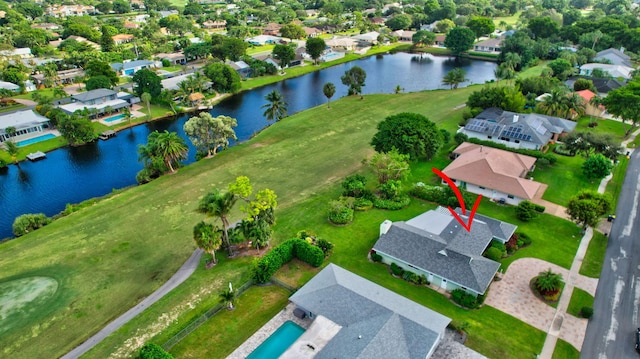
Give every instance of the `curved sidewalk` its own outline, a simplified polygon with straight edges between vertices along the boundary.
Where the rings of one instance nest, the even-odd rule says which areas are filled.
[[[109,335],[118,329],[146,309],[152,305],[191,276],[200,262],[200,258],[203,253],[202,249],[196,249],[194,252],[178,271],[163,285],[159,289],[154,292],[128,311],[107,325],[97,333],[62,357],[62,359],[74,359],[80,357],[99,343]]]

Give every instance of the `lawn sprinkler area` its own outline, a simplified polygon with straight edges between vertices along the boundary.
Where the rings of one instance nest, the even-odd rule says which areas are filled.
[[[11,329],[15,326],[25,322],[25,318],[29,318],[47,306],[58,290],[58,281],[50,277],[38,276],[33,276],[0,283],[0,335]]]

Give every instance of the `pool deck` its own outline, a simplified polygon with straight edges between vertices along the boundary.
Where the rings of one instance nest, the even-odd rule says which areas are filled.
[[[313,321],[311,318],[300,319],[292,315],[296,305],[290,302],[285,308],[276,315],[227,357],[227,359],[244,359],[277,330],[285,321],[292,321],[307,330]],[[460,335],[456,332],[447,328],[443,337],[440,343],[431,357],[431,359],[447,359],[451,358],[462,359],[486,359],[486,357],[465,346],[461,341]]]
[[[244,359],[278,329],[284,322],[289,321],[294,322],[306,330],[308,329],[313,320],[309,318],[301,319],[297,318],[293,314],[295,307],[294,303],[289,303],[285,308],[276,315],[227,357],[229,359]]]

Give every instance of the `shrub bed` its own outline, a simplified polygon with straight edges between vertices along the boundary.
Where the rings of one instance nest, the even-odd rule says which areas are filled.
[[[400,195],[395,198],[391,199],[385,199],[376,197],[373,201],[373,206],[379,209],[395,210],[399,210],[409,205],[410,201],[410,197],[406,195]]]
[[[373,208],[373,202],[367,198],[361,197],[362,198],[357,198],[354,203],[354,209],[357,211],[366,211],[372,208]]]
[[[354,199],[349,197],[347,198],[342,198],[339,200],[334,200],[329,203],[329,208],[328,219],[334,224],[338,224],[340,225],[347,224],[353,221],[354,217],[354,211],[353,207]]]
[[[325,254],[321,248],[315,246],[300,238],[294,238],[286,241],[274,248],[268,253],[260,259],[255,258],[252,268],[252,275],[254,280],[258,283],[264,283],[268,282],[273,274],[283,265],[295,257],[315,267],[320,266],[324,260]]]
[[[470,309],[475,309],[479,307],[484,301],[485,296],[479,296],[477,297],[473,295],[468,293],[461,289],[456,289],[451,292],[451,299],[457,304],[463,307]]]
[[[409,192],[410,195],[427,201],[434,202],[443,206],[455,208],[459,206],[458,200],[452,189],[448,186],[427,186],[420,184],[416,184]],[[475,202],[477,196],[462,189],[460,189],[466,207],[471,208]]]

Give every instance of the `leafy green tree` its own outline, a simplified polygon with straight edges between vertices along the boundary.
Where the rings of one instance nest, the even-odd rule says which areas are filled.
[[[549,16],[544,17],[538,17],[530,19],[527,27],[531,32],[536,40],[548,38],[559,33],[559,25]]]
[[[184,15],[200,15],[204,13],[204,9],[202,5],[199,3],[195,1],[189,1],[185,6],[183,12]]]
[[[288,67],[290,63],[295,57],[295,51],[291,46],[287,45],[278,44],[274,46],[272,53],[274,58],[279,61],[280,66],[284,71],[284,68]]]
[[[582,169],[584,175],[592,181],[595,180],[600,180],[605,177],[611,173],[612,164],[611,160],[610,160],[601,154],[594,154],[596,155],[589,156],[583,164]]]
[[[340,78],[343,84],[349,87],[348,92],[349,95],[356,95],[360,94],[362,100],[363,96],[361,95],[362,91],[362,87],[365,87],[366,74],[365,70],[364,70],[358,66],[354,66],[349,70],[345,71],[345,74]]]
[[[415,47],[416,46],[430,46],[434,44],[436,37],[435,33],[425,30],[418,30],[412,37],[412,41]]]
[[[222,225],[222,241],[230,256],[232,252],[228,230],[230,226],[229,219],[230,212],[237,201],[238,197],[234,192],[228,191],[224,193],[217,189],[215,189],[205,195],[200,201],[198,207],[198,212],[206,214],[208,216],[219,218]]]
[[[112,36],[107,29],[107,26],[102,25],[101,30],[102,35],[100,43],[102,52],[110,52],[114,51],[115,47],[115,43],[112,37]]]
[[[24,214],[17,217],[14,221],[12,226],[12,230],[15,236],[19,237],[45,226],[52,221],[46,215],[42,213],[37,214]]]
[[[468,80],[465,76],[467,72],[460,68],[456,68],[446,73],[443,78],[442,83],[450,86],[451,89],[457,89],[459,84]]]
[[[57,128],[61,134],[71,146],[79,146],[95,140],[97,136],[89,119],[73,114],[71,116],[67,116],[59,120],[58,126]]]
[[[236,134],[233,128],[237,126],[237,120],[228,116],[221,115],[214,118],[209,112],[202,112],[197,116],[192,117],[184,124],[184,130],[191,141],[200,153],[206,153],[208,158],[214,156],[220,148],[225,149],[229,144],[229,140],[237,140]]]
[[[489,35],[495,31],[495,25],[492,19],[485,17],[477,16],[473,16],[467,21],[466,26],[474,32],[476,38],[480,38],[482,36]]]
[[[625,137],[629,136],[633,128],[635,128],[640,118],[640,78],[635,78],[629,82],[626,86],[623,86],[609,92],[606,97],[602,100],[602,103],[606,108],[609,113],[621,119],[625,122],[629,122],[632,124],[625,133]]]
[[[559,58],[552,61],[547,65],[551,68],[553,72],[553,76],[561,80],[565,80],[573,71],[573,67],[571,63],[565,59]]]
[[[558,292],[562,286],[562,275],[555,273],[550,269],[546,270],[548,271],[540,272],[535,281],[535,285],[538,290],[541,294],[546,295],[554,294]]]
[[[103,1],[96,5],[96,9],[103,14],[108,14],[113,8],[112,4],[108,1]]]
[[[396,181],[406,179],[410,171],[409,162],[410,156],[407,154],[402,154],[394,147],[388,152],[376,152],[369,161],[368,163],[376,175],[380,184],[383,184],[391,180]]]
[[[135,73],[132,79],[136,86],[135,86],[134,90],[139,97],[144,93],[150,93],[153,102],[153,98],[157,98],[160,94],[162,90],[161,78],[154,72],[148,69],[141,69]]]
[[[237,61],[246,55],[246,50],[248,46],[248,43],[241,39],[228,37],[223,40],[222,45],[222,52],[224,57],[232,61]]]
[[[4,141],[5,149],[9,155],[16,166],[20,167],[19,160],[18,162],[19,147],[16,143],[11,140]]]
[[[323,92],[328,101],[328,108],[330,108],[330,99],[334,96],[336,89],[334,84],[330,82],[327,82],[323,87]]]
[[[521,220],[527,222],[537,218],[539,214],[536,210],[536,205],[529,201],[525,200],[520,202],[516,208],[516,216]]]
[[[150,106],[151,98],[151,94],[147,92],[143,92],[140,96],[142,102],[145,103],[145,104],[147,108],[147,115],[150,120],[151,118],[151,111]]]
[[[278,90],[274,90],[268,94],[264,97],[269,102],[262,106],[265,110],[263,114],[267,119],[269,121],[278,121],[287,116],[287,108],[288,104],[284,100],[282,95]]]
[[[431,159],[443,145],[442,135],[434,123],[424,116],[420,114],[405,112],[389,116],[377,125],[378,132],[374,136],[371,143],[377,152],[389,152],[396,148],[399,153],[409,155],[411,159],[415,159],[422,158]]]
[[[326,48],[326,44],[324,40],[320,38],[314,37],[316,38],[311,38],[307,39],[306,44],[306,51],[311,57],[316,65],[317,65],[319,59]]]
[[[110,81],[112,86],[116,86],[119,82],[119,79],[117,74],[110,66],[107,62],[95,59],[97,60],[90,60],[85,67],[85,75],[89,78],[101,75],[107,77]]]
[[[397,14],[389,18],[385,23],[385,25],[391,29],[393,31],[407,29],[409,28],[412,22],[411,18],[409,15],[405,14]]]
[[[43,7],[38,5],[38,4],[26,2],[19,2],[12,5],[12,9],[33,20],[43,15],[44,11]]]
[[[569,200],[567,207],[567,213],[573,221],[582,226],[584,231],[588,226],[595,227],[602,216],[610,211],[611,207],[611,200],[609,194],[601,194],[594,191],[583,190]]]
[[[160,346],[156,344],[152,343],[148,343],[141,347],[138,353],[138,359],[175,359],[171,354],[167,352]]]
[[[215,251],[221,247],[222,241],[221,233],[213,224],[209,224],[203,221],[202,221],[194,226],[193,233],[194,241],[198,247],[208,253],[212,255],[212,262],[214,265],[218,262],[215,255]]]
[[[216,63],[211,63],[206,66],[203,71],[206,77],[208,77],[213,83],[213,87],[217,92],[224,93],[236,93],[241,87],[241,79],[239,74],[232,68],[230,66],[223,63],[215,62]]]
[[[444,45],[448,49],[456,56],[460,56],[462,53],[467,51],[472,48],[475,40],[475,33],[471,29],[464,27],[457,27],[450,30],[445,39]]]
[[[343,12],[343,6],[340,2],[331,0],[333,1],[328,1],[323,4],[322,11],[323,13],[335,16],[341,15]]]
[[[451,29],[455,27],[455,23],[452,20],[448,19],[444,19],[437,22],[436,27],[436,32],[445,34],[449,32]]]
[[[595,92],[595,87],[592,81],[588,79],[582,78],[578,78],[574,83],[573,87],[574,91],[589,90],[593,92]]]
[[[109,78],[103,75],[97,75],[99,76],[95,76],[88,79],[85,86],[87,91],[104,88],[105,89],[110,89],[112,88],[112,84]]]
[[[121,14],[125,14],[131,12],[131,7],[127,1],[123,0],[114,0],[113,3],[113,9],[116,13]]]
[[[302,39],[306,37],[306,34],[304,30],[300,25],[294,24],[290,23],[292,24],[287,24],[283,26],[280,30],[281,36],[287,38],[291,40],[296,39]]]

